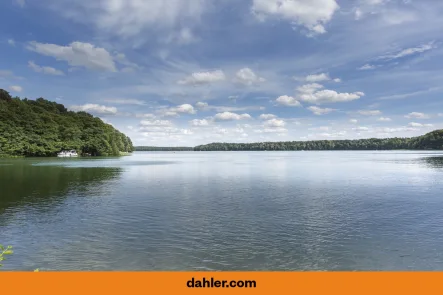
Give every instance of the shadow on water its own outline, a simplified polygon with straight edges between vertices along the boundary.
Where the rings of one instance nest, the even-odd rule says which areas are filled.
[[[39,207],[39,206],[47,208],[52,207],[62,202],[69,193],[74,190],[80,193],[89,189],[87,188],[93,186],[95,187],[117,178],[121,175],[122,168],[107,168],[103,167],[91,168],[79,167],[81,168],[68,168],[60,166],[34,166],[27,162],[22,162],[18,161],[11,164],[5,164],[0,166],[0,217],[6,210],[24,206]]]

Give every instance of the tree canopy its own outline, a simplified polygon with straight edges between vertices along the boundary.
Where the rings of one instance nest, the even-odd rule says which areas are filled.
[[[328,140],[306,141],[280,142],[239,143],[213,143],[194,147],[194,151],[262,151],[266,150],[273,151],[282,151],[319,150],[399,150],[403,149],[416,150],[443,150],[443,130],[436,130],[425,135],[417,137],[407,138],[377,138],[353,140]]]
[[[110,125],[105,123],[99,118],[85,112],[76,112],[68,111],[63,105],[40,98],[35,100],[21,99],[17,97],[12,98],[7,91],[0,89],[0,156],[54,156],[62,150],[69,150],[73,149],[82,154],[89,154],[93,156],[105,156],[118,155],[122,152],[130,152],[134,150],[131,139]]]

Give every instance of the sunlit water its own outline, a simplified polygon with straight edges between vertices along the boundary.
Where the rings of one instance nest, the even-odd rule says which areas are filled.
[[[22,159],[0,160],[0,243],[12,245],[16,252],[4,262],[4,270],[31,270],[37,268],[44,270],[443,270],[443,154],[428,152],[160,152],[154,153],[138,152],[129,157],[100,159]]]

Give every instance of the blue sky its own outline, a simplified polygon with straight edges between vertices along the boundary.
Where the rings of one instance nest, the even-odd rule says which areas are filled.
[[[443,2],[434,0],[247,0],[243,1],[225,0],[6,0],[0,2],[0,86],[14,95],[31,99],[42,97],[62,103],[70,109],[88,111],[130,136],[136,145],[190,146],[213,142],[246,142],[415,136],[443,127],[443,52],[442,48]]]

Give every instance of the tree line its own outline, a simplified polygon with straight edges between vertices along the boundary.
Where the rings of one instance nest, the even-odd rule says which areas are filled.
[[[194,151],[310,151],[333,150],[422,150],[443,150],[443,130],[437,130],[418,137],[406,138],[376,138],[353,140],[327,140],[305,141],[279,142],[240,143],[213,143],[194,147]]]
[[[0,89],[0,156],[54,156],[62,150],[75,150],[82,155],[101,156],[115,156],[123,152],[132,152],[134,148],[131,139],[110,125],[105,123],[99,118],[85,112],[78,112],[68,111],[64,105],[41,98],[30,100],[26,98],[12,97],[6,90]]]

